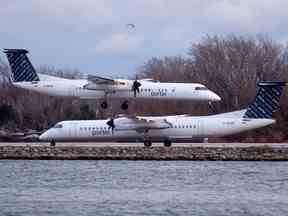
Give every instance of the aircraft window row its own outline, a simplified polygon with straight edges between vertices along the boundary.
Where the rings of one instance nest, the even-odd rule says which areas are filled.
[[[195,87],[195,90],[208,90],[208,88],[206,87]]]
[[[150,81],[149,79],[150,82],[157,83],[160,81],[151,79]]]
[[[196,125],[174,125],[174,128],[196,128]]]
[[[42,87],[53,88],[53,85],[45,85]]]
[[[149,88],[148,89],[146,88],[143,89],[142,87],[140,90],[142,93],[143,91],[147,92],[148,91],[149,92],[153,90]],[[158,89],[158,91],[166,92],[169,90],[167,89]],[[156,89],[156,91],[157,91],[157,90]]]
[[[80,127],[80,130],[108,130],[108,127]]]

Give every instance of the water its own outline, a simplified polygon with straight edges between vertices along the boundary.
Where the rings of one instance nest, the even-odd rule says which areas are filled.
[[[222,162],[170,161],[22,161],[9,160],[0,162],[0,216],[41,215],[135,215],[288,215],[288,162]]]

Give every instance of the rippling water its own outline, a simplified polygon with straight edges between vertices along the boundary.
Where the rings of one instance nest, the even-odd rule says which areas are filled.
[[[0,215],[14,216],[21,215],[104,215],[288,215],[288,162],[215,162],[175,161],[22,161],[7,160],[0,162]]]

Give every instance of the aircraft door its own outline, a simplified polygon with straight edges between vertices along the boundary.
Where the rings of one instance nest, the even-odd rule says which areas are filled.
[[[201,120],[197,120],[197,124],[196,122],[197,127],[196,130],[197,136],[201,136],[203,133],[203,122]]]
[[[79,134],[78,129],[79,129],[77,125],[78,124],[73,123],[72,125],[71,123],[69,130],[68,128],[69,132],[69,136],[72,138],[76,138],[78,135]]]

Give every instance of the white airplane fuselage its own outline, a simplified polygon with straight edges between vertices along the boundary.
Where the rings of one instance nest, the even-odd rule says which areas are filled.
[[[130,98],[134,98],[134,92],[131,90],[133,81],[129,80],[120,80],[121,85],[108,85],[94,84],[91,90],[84,87],[89,85],[89,81],[84,79],[80,80],[68,80],[64,79],[46,80],[41,81],[25,82],[14,82],[13,85],[17,87],[26,89],[53,96],[68,97],[73,97],[83,99],[122,99],[126,100]],[[199,84],[175,83],[165,83],[145,81],[141,81],[141,85],[136,96],[137,99],[161,99],[165,100],[176,99],[186,100],[205,101],[218,101],[221,99],[218,95]]]
[[[216,117],[211,116],[201,117],[177,117],[167,117],[166,120],[171,124],[171,128],[161,129],[150,129],[145,136],[149,137],[150,140],[162,141],[166,139],[174,141],[181,141],[190,140],[196,138],[203,138],[218,137],[243,132],[249,130],[259,128],[272,124],[276,121],[272,119],[255,119]],[[63,126],[60,128],[53,127],[40,136],[40,140],[49,141],[53,140],[56,141],[120,141],[139,141],[144,139],[143,134],[132,129],[117,129],[117,125],[112,134],[112,131],[107,124],[107,120],[85,120],[81,121],[64,121],[57,124]],[[158,117],[145,117],[145,119],[154,119]]]

